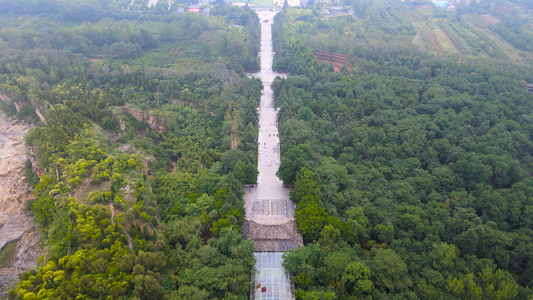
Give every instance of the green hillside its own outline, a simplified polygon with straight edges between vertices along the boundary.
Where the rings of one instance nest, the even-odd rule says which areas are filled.
[[[512,30],[520,40],[528,40],[531,27],[527,11],[516,14],[517,27],[498,27],[515,8],[509,2],[507,8],[470,6],[462,9],[462,14],[447,12],[424,3],[376,0],[345,2],[342,11],[353,8],[358,16],[326,17],[323,11],[332,7],[292,8],[276,17],[274,28],[275,69],[291,74],[287,79],[278,78],[273,84],[279,114],[282,160],[278,175],[288,184],[295,185],[290,198],[297,204],[295,217],[307,246],[286,252],[284,265],[293,275],[297,299],[532,299],[533,224],[531,220],[533,164],[531,158],[533,143],[532,137],[533,95],[526,89],[526,82],[533,82],[530,49],[504,30]]]
[[[210,17],[187,12],[179,15],[157,7],[130,6],[120,2],[36,1],[1,1],[0,10],[0,92],[7,101],[0,101],[3,109],[11,115],[34,125],[25,142],[36,154],[40,180],[36,180],[30,163],[26,171],[34,187],[35,200],[26,204],[40,229],[44,250],[39,269],[26,272],[8,297],[20,299],[180,299],[246,299],[249,292],[251,270],[255,261],[252,241],[242,239],[240,231],[244,215],[242,183],[256,182],[257,107],[262,87],[261,81],[248,78],[244,72],[258,70],[259,20],[255,13],[245,8],[221,6],[212,8]]]
[[[281,143],[281,165],[277,176],[292,187],[291,200],[297,203],[295,217],[306,246],[286,252],[284,266],[292,274],[297,299],[533,299],[533,96],[526,87],[533,82],[533,32],[530,2],[522,0],[489,0],[455,4],[454,11],[437,8],[428,1],[370,0],[345,0],[326,4],[312,0],[307,7],[292,7],[277,15],[273,25],[274,69],[289,76],[273,81]],[[147,1],[0,0],[0,95],[0,108],[10,116],[33,125],[25,140],[34,164],[26,162],[26,181],[34,188],[34,199],[25,204],[39,228],[44,249],[36,270],[27,271],[9,294],[9,299],[249,299],[254,245],[241,235],[244,216],[243,184],[257,183],[257,108],[263,87],[261,81],[246,75],[259,69],[260,19],[248,6],[201,6],[200,13],[187,12],[189,2],[172,1],[169,7],[163,0],[149,9]]]

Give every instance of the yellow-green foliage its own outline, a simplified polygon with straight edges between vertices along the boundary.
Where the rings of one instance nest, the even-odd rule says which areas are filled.
[[[93,183],[99,183],[103,181],[111,179],[113,184],[121,185],[127,183],[123,179],[121,173],[127,170],[138,170],[141,164],[136,154],[130,156],[125,154],[121,154],[117,156],[109,156],[104,160],[94,166],[94,170],[91,176]]]

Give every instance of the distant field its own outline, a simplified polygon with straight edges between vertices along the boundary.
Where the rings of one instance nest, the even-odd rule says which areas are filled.
[[[525,54],[529,60],[531,54],[520,51],[492,30],[493,25],[500,22],[499,18],[486,14],[464,14],[461,21],[457,21],[453,13],[445,12],[436,13],[431,5],[425,5],[411,6],[400,0],[374,0],[370,2],[374,17],[380,20],[381,31],[375,31],[371,28],[359,25],[354,25],[361,39],[366,39],[364,36],[369,34],[370,39],[383,40],[394,42],[408,41],[427,51],[435,53],[458,53],[465,55],[488,57],[499,59],[509,59],[515,61],[522,61]],[[248,3],[256,6],[267,5],[274,5],[276,1],[280,1],[278,5],[282,5],[283,0],[252,0]],[[289,0],[289,5],[296,5],[300,0]],[[414,30],[410,29],[408,24],[413,24]],[[301,10],[303,14],[306,10]]]
[[[485,39],[486,41],[490,43],[496,48],[507,56],[514,61],[521,61],[521,56],[520,51],[505,41],[499,36],[493,32],[486,28],[475,28],[475,26],[475,24],[469,23],[470,26],[474,28],[470,28],[472,32],[476,33],[476,35],[481,37]]]
[[[499,22],[499,20],[494,17],[484,14],[482,16],[481,14],[481,19],[482,17],[484,21],[488,24],[495,24]]]
[[[469,55],[489,57],[500,59],[509,59],[513,61],[523,61],[525,56],[528,61],[531,54],[519,50],[496,33],[492,31],[492,26],[501,21],[494,16],[483,14],[484,15],[468,14],[463,16],[462,21],[458,22],[454,18],[432,17],[429,16],[429,9],[426,7],[417,7],[417,9],[408,12],[402,11],[395,11],[405,20],[412,20],[417,18],[421,21],[411,23],[415,26],[417,32],[416,36],[413,40],[413,43],[421,48],[431,52],[440,53],[452,53],[457,52],[465,55]],[[386,0],[377,0],[373,3],[381,3]],[[407,16],[411,13],[415,18]]]
[[[437,40],[438,43],[441,47],[444,52],[456,52],[458,51],[454,44],[447,34],[448,33],[444,32],[438,24],[433,24],[432,29],[432,31]]]
[[[418,33],[413,42],[416,45],[428,51],[433,52],[444,53],[444,50],[435,36],[430,27],[425,24],[425,22],[418,22],[414,24]]]
[[[486,19],[478,15],[470,14],[463,16],[463,19],[467,21],[475,26],[479,28],[487,28],[489,25],[489,23],[487,23]]]

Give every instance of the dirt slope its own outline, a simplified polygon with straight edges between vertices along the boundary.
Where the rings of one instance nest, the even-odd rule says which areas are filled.
[[[35,261],[41,253],[38,234],[31,217],[24,212],[25,202],[31,198],[28,185],[24,181],[24,163],[27,158],[24,136],[29,129],[29,125],[6,118],[4,113],[0,110],[0,250],[7,242],[18,241],[15,251],[15,255],[6,268],[0,269],[0,297],[5,296],[11,286],[16,283],[20,274],[26,270],[36,267]]]

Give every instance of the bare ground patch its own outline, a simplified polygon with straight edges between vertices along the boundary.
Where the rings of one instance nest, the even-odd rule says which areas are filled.
[[[500,22],[499,20],[491,16],[485,14],[481,14],[483,15],[480,15],[483,20],[488,24],[491,24],[489,25],[495,24]]]
[[[31,189],[24,181],[24,164],[28,157],[24,137],[31,126],[6,117],[4,113],[0,110],[0,250],[8,243],[17,241],[12,257],[5,264],[4,268],[0,269],[0,297],[5,296],[11,286],[17,282],[19,277],[25,270],[36,268],[35,260],[43,252],[40,248],[38,234],[33,222],[33,218],[26,213],[25,208],[26,202],[33,198],[31,194]]]

